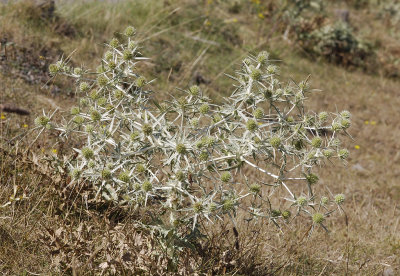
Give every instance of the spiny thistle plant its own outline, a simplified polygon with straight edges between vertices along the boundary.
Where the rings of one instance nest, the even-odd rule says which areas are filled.
[[[322,225],[333,211],[341,209],[340,204],[344,203],[344,195],[328,196],[316,194],[315,189],[319,179],[312,169],[334,159],[345,161],[349,154],[348,150],[341,147],[339,136],[346,133],[350,125],[350,112],[344,111],[339,114],[324,112],[307,112],[303,102],[315,91],[309,88],[308,78],[298,84],[281,82],[278,77],[279,68],[271,63],[267,51],[244,59],[235,77],[229,76],[235,82],[232,94],[221,105],[213,104],[196,85],[182,92],[184,96],[174,97],[160,104],[156,101],[148,87],[151,82],[136,70],[138,62],[145,60],[135,39],[135,28],[129,27],[124,31],[125,41],[113,39],[106,45],[108,49],[95,73],[83,68],[70,68],[68,57],[50,66],[51,75],[65,75],[76,79],[76,94],[80,96],[79,104],[73,108],[64,123],[59,125],[46,115],[36,118],[37,129],[41,131],[48,129],[59,131],[61,140],[70,139],[72,135],[80,138],[84,145],[74,149],[78,154],[68,165],[72,181],[76,183],[85,183],[94,187],[97,198],[120,204],[130,204],[139,209],[146,206],[163,212],[158,218],[159,224],[175,231],[200,229],[200,222],[213,222],[227,217],[234,221],[239,210],[247,213],[246,219],[265,219],[280,227],[300,215],[307,216],[311,225]],[[286,204],[278,204],[277,189],[285,194]]]

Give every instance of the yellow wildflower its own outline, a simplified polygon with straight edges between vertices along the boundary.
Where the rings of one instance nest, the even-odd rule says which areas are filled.
[[[1,113],[0,118],[3,120],[7,119],[6,118],[5,114]]]
[[[355,145],[355,147],[354,148],[358,150],[359,148],[360,150],[360,146],[359,145]]]
[[[371,125],[376,125],[376,121],[371,121]]]
[[[369,121],[367,120],[364,122],[367,126],[369,123]]]
[[[260,19],[264,19],[265,18],[264,14],[260,12],[259,14],[258,12],[258,16]]]

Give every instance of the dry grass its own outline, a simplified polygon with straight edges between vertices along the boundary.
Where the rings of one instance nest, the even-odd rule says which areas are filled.
[[[177,93],[175,87],[183,87],[194,82],[198,73],[210,83],[201,85],[207,89],[207,93],[217,101],[231,89],[230,83],[219,71],[231,72],[238,60],[247,53],[267,47],[275,57],[282,59],[282,76],[299,80],[311,74],[312,86],[324,90],[310,99],[309,106],[316,111],[350,110],[353,115],[351,131],[354,141],[348,140],[346,145],[352,152],[347,167],[333,163],[320,170],[321,189],[329,188],[333,194],[343,192],[348,196],[344,208],[345,214],[328,219],[329,234],[319,228],[308,238],[309,223],[304,217],[281,233],[272,225],[264,223],[254,225],[238,224],[237,238],[229,221],[207,227],[208,239],[197,245],[197,252],[187,250],[180,255],[178,273],[182,275],[306,275],[376,275],[385,272],[394,275],[400,274],[400,247],[399,214],[400,187],[398,181],[400,166],[399,125],[397,117],[400,100],[397,96],[399,80],[387,78],[387,74],[372,75],[310,60],[297,47],[282,40],[280,33],[270,32],[271,26],[268,21],[261,21],[245,7],[237,14],[230,14],[225,3],[210,9],[205,3],[196,8],[193,1],[159,1],[152,7],[141,2],[141,6],[122,4],[109,8],[108,4],[88,4],[82,8],[64,6],[59,9],[60,20],[77,30],[75,35],[69,37],[50,28],[45,31],[27,27],[23,21],[6,19],[15,18],[15,13],[3,13],[1,36],[6,32],[15,44],[31,50],[31,55],[38,58],[28,61],[36,68],[42,48],[51,49],[47,57],[50,63],[62,52],[67,53],[79,47],[73,62],[93,66],[95,57],[102,52],[102,43],[123,26],[134,23],[143,37],[154,35],[151,39],[144,41],[144,53],[153,59],[143,67],[149,77],[158,75],[155,91]],[[68,92],[69,84],[62,80],[43,86],[46,80],[34,83],[3,70],[0,76],[0,103],[10,102],[31,112],[29,118],[7,113],[0,123],[0,204],[6,203],[14,193],[14,187],[18,186],[17,196],[26,194],[27,198],[0,209],[0,271],[7,275],[29,275],[33,273],[44,275],[86,275],[101,274],[102,267],[121,275],[165,275],[169,260],[149,231],[134,223],[137,212],[97,202],[87,208],[84,197],[86,187],[70,187],[68,176],[54,177],[54,169],[43,165],[54,154],[51,149],[57,149],[59,156],[68,151],[68,145],[54,144],[54,137],[44,136],[29,151],[25,150],[34,137],[24,126],[32,126],[33,119],[42,109],[53,110],[58,107],[67,112],[75,99],[67,93],[57,93],[58,89]],[[381,51],[398,44],[385,27],[383,22],[364,10],[359,12],[351,9],[352,19],[361,32],[374,29],[367,37],[372,40],[380,40],[384,45]],[[233,17],[237,18],[238,23],[222,23]],[[207,14],[214,26],[205,24]],[[235,249],[238,238],[240,249]],[[219,42],[219,47],[209,42]]]

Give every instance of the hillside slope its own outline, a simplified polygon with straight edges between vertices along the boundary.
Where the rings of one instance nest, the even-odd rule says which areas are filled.
[[[271,224],[251,230],[243,223],[238,230],[244,253],[235,251],[232,232],[209,229],[214,241],[222,240],[224,245],[207,245],[208,258],[195,254],[198,275],[264,275],[269,274],[292,275],[394,275],[400,274],[400,244],[399,215],[400,185],[398,181],[400,166],[399,124],[397,117],[400,104],[399,92],[398,61],[400,55],[397,23],[388,21],[386,10],[373,1],[335,1],[324,8],[325,24],[338,20],[337,9],[349,11],[351,25],[357,35],[369,42],[374,50],[375,59],[364,66],[336,64],[307,50],[303,44],[297,42],[295,34],[288,27],[277,1],[200,1],[190,0],[168,1],[137,1],[88,1],[56,2],[56,13],[47,14],[30,1],[0,5],[0,59],[0,104],[11,104],[30,111],[30,115],[24,116],[3,112],[0,123],[0,184],[0,204],[6,203],[14,193],[14,187],[18,186],[17,196],[25,194],[27,198],[0,209],[0,271],[8,275],[57,274],[58,268],[66,275],[91,275],[102,268],[128,275],[134,259],[119,255],[125,245],[140,255],[157,246],[147,233],[136,231],[129,214],[120,219],[111,206],[104,215],[99,211],[71,211],[76,202],[63,202],[63,191],[53,185],[66,185],[63,181],[49,177],[51,168],[41,166],[37,160],[51,159],[53,154],[68,153],[68,147],[54,143],[54,137],[40,138],[34,145],[30,145],[36,136],[29,131],[34,119],[44,109],[47,113],[58,109],[57,119],[68,113],[76,101],[73,83],[64,78],[51,79],[46,69],[61,56],[67,56],[75,50],[71,57],[72,64],[96,68],[104,51],[104,44],[130,24],[136,27],[143,55],[151,58],[139,67],[148,79],[156,79],[152,86],[158,99],[181,95],[177,88],[185,89],[197,83],[213,101],[219,102],[233,90],[232,81],[223,74],[232,74],[244,57],[266,49],[281,68],[282,79],[300,81],[310,76],[312,88],[322,89],[308,100],[309,107],[317,112],[349,110],[352,114],[351,139],[347,139],[345,146],[352,152],[345,168],[341,163],[329,164],[319,170],[321,189],[329,188],[332,194],[343,192],[346,196],[345,213],[330,219],[327,225],[330,233],[318,228],[309,238],[307,226],[294,224],[283,235]],[[160,272],[150,264],[160,260],[153,256],[140,258],[134,266],[141,267],[143,275]],[[182,275],[196,272],[182,262]],[[230,229],[229,223],[222,223],[218,227]],[[139,242],[128,235],[136,232]],[[118,244],[120,238],[126,245]]]

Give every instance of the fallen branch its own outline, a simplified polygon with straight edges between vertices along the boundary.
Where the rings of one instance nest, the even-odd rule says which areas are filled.
[[[29,115],[30,113],[30,112],[24,109],[17,107],[13,105],[7,104],[0,104],[0,111],[3,112],[14,113],[20,115],[24,115],[22,116]]]

